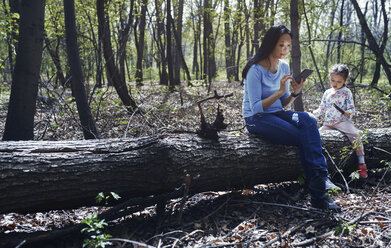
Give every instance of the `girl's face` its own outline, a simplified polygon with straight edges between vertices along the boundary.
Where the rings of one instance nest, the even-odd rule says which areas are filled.
[[[272,57],[279,59],[286,57],[289,54],[291,46],[291,36],[288,34],[283,34],[279,39],[273,50],[271,54]]]
[[[332,73],[330,73],[330,86],[336,90],[342,88],[345,84],[346,79],[342,76],[338,74]]]

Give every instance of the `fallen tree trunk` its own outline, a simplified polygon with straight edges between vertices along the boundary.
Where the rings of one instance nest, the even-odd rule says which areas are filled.
[[[195,134],[168,134],[130,139],[115,139],[64,141],[40,141],[0,142],[0,212],[21,212],[54,209],[62,209],[94,204],[95,198],[99,192],[115,192],[124,198],[159,194],[172,191],[183,183],[185,175],[189,174],[193,178],[190,187],[192,193],[207,191],[250,188],[255,184],[296,180],[301,173],[301,169],[297,155],[297,148],[277,145],[273,145],[269,142],[254,136],[222,133],[218,141],[201,139]],[[391,128],[371,129],[366,146],[366,160],[369,167],[380,167],[380,160],[391,160],[390,155],[380,150],[391,151]],[[338,157],[342,147],[350,145],[346,137],[335,131],[328,131],[321,134],[324,145],[332,156]]]

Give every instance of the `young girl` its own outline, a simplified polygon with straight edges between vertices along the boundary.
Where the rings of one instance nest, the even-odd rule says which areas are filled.
[[[317,118],[325,113],[325,117],[323,125],[319,130],[330,130],[335,129],[340,131],[346,135],[351,142],[357,146],[356,153],[358,157],[358,171],[361,178],[367,178],[367,169],[364,158],[364,151],[358,131],[352,123],[351,118],[355,111],[353,99],[351,91],[345,86],[345,82],[349,79],[349,70],[347,66],[343,64],[336,64],[329,69],[330,84],[331,88],[325,91],[320,104],[319,108],[314,111],[314,114]]]
[[[300,82],[295,82],[290,74],[289,65],[282,60],[289,54],[291,45],[291,33],[284,25],[277,25],[270,28],[265,34],[260,47],[257,51],[256,55],[248,61],[242,72],[242,76],[244,79],[244,92],[242,109],[247,128],[250,133],[257,134],[278,144],[294,146],[298,146],[302,166],[308,181],[308,186],[311,198],[311,204],[313,207],[327,210],[341,211],[341,208],[332,201],[326,194],[327,166],[326,161],[322,153],[322,146],[316,119],[305,112],[285,111],[284,107],[293,102],[301,93],[305,79]],[[292,92],[289,91],[289,84],[292,88]]]

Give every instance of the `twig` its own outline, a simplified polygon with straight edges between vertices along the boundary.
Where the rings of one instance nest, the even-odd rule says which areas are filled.
[[[333,234],[334,232],[335,231],[330,231],[326,233],[312,238],[310,239],[305,240],[301,242],[295,243],[290,244],[293,246],[304,246],[309,245],[315,242],[316,241],[323,239]]]
[[[375,224],[384,223],[382,224],[389,223],[387,224],[391,223],[391,221],[360,221],[357,223],[362,224]]]
[[[19,248],[23,246],[22,245],[26,243],[26,240],[23,240],[20,244],[15,247],[15,248]]]
[[[374,211],[371,211],[367,212],[363,214],[362,214],[354,219],[353,219],[347,223],[350,225],[354,224],[363,218],[369,215],[374,213]]]
[[[347,182],[345,178],[334,161],[326,148],[322,147],[322,148],[325,152],[331,161],[336,170],[343,180],[346,188],[346,193],[350,194],[350,190]]]
[[[166,233],[162,234],[158,234],[148,239],[147,242],[149,242],[149,241],[154,239],[157,238],[165,237],[166,236],[177,233],[186,233],[185,231],[181,230],[176,230]]]
[[[276,242],[282,238],[286,237],[287,236],[301,228],[305,225],[309,223],[314,221],[313,219],[309,219],[297,226],[295,226],[291,228],[283,234],[282,235],[271,240],[262,246],[262,248],[264,248]]]
[[[106,240],[109,241],[116,241],[120,242],[129,243],[137,246],[138,247],[155,248],[157,247],[153,246],[143,243],[136,241],[126,239],[116,238],[110,238]]]
[[[214,211],[200,219],[197,221],[200,221],[204,220],[208,218],[216,213],[231,200],[231,198],[227,198],[227,200]],[[194,224],[196,222],[194,221],[189,223],[188,223],[182,227],[186,227]]]
[[[218,99],[225,98],[233,96],[233,93],[232,93],[225,95],[218,95],[216,89],[214,92],[214,96],[210,97],[197,101],[197,104],[200,106],[201,103],[208,100],[214,99]]]
[[[391,152],[389,152],[383,149],[376,147],[374,147],[372,148],[383,152],[387,154],[391,155]]]
[[[258,204],[267,205],[280,207],[296,209],[298,210],[314,212],[320,214],[329,214],[329,212],[328,212],[313,208],[306,208],[289,205],[285,204],[275,203],[266,202],[250,201],[236,201],[239,202],[251,203]]]
[[[179,239],[176,239],[172,246],[174,248],[177,244],[177,242],[182,242],[182,240],[183,240],[190,237],[196,233],[199,232],[204,232],[203,230],[197,229],[188,234],[184,236]]]

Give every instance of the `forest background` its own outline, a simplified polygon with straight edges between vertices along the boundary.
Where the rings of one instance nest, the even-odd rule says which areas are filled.
[[[374,102],[364,102],[363,105],[381,105],[372,112],[388,113],[390,109],[389,100],[391,89],[389,26],[390,1],[381,0],[355,1],[299,1],[269,0],[241,1],[217,0],[121,1],[117,0],[43,1],[28,1],[11,0],[2,2],[0,15],[1,21],[0,62],[2,123],[0,131],[4,140],[49,139],[53,140],[66,139],[125,137],[149,134],[172,128],[183,130],[192,129],[199,119],[195,103],[217,89],[219,94],[235,92],[232,100],[235,107],[227,109],[236,113],[230,121],[233,128],[240,128],[243,124],[240,117],[241,91],[241,71],[249,57],[255,54],[264,33],[273,24],[283,24],[292,29],[293,35],[291,56],[287,60],[291,65],[292,73],[297,74],[301,68],[312,68],[316,72],[308,79],[306,90],[310,102],[319,101],[320,95],[328,86],[328,68],[335,63],[345,63],[350,67],[352,74],[350,85],[356,93],[360,88]],[[295,101],[295,110],[311,110],[314,106],[305,106],[301,98]],[[390,124],[385,117],[385,126]]]
[[[302,68],[312,68],[314,72],[307,80],[302,97],[297,98],[292,108],[311,112],[319,103],[324,90],[328,88],[328,68],[334,63],[346,63],[352,72],[348,86],[354,93],[356,106],[355,125],[361,129],[391,126],[391,46],[389,39],[391,0],[310,0],[306,1],[288,0],[127,0],[3,0],[0,4],[0,85],[0,134],[3,140],[70,140],[138,137],[169,132],[194,132],[200,127],[200,114],[197,102],[214,95],[214,91],[224,99],[203,102],[204,114],[210,123],[215,117],[217,108],[224,110],[225,122],[229,124],[227,130],[236,134],[246,133],[241,113],[241,106],[243,90],[241,72],[248,58],[254,55],[266,30],[272,25],[285,24],[293,33],[291,55],[287,58],[293,74],[299,73]],[[368,183],[352,193],[339,193],[334,199],[344,207],[343,220],[361,220],[364,211],[372,216],[356,227],[350,222],[326,221],[323,215],[312,224],[314,213],[300,207],[309,205],[301,186],[296,182],[262,185],[253,190],[202,193],[192,196],[186,204],[184,218],[185,226],[172,226],[179,211],[178,202],[172,200],[166,207],[174,214],[165,220],[169,228],[158,231],[152,223],[159,223],[155,207],[149,207],[126,219],[132,222],[119,232],[109,231],[112,235],[122,236],[158,246],[163,242],[168,247],[179,245],[187,247],[230,244],[257,247],[275,242],[284,245],[287,239],[299,245],[317,242],[326,237],[322,244],[336,247],[359,246],[384,247],[391,244],[390,219],[390,175],[381,170],[370,172]],[[12,232],[21,243],[30,232],[34,236],[39,231],[49,231],[70,224],[78,224],[93,212],[104,212],[104,208],[82,208],[78,209],[32,213],[26,215],[11,213],[0,215],[0,241],[9,242]],[[292,208],[281,207],[281,203],[296,205]],[[336,227],[340,228],[339,232],[329,231]]]

